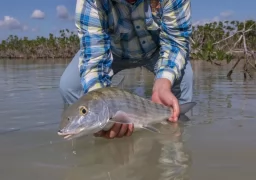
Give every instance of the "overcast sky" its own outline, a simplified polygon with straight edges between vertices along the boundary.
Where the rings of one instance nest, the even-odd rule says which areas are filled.
[[[73,21],[75,9],[76,0],[1,0],[0,11],[0,40],[6,39],[11,33],[22,37],[27,35],[30,39],[39,36],[46,36],[50,33],[58,33],[60,29],[67,28],[75,31],[75,26]],[[233,20],[256,19],[256,0],[192,0],[192,16],[194,24],[202,23],[215,20]]]

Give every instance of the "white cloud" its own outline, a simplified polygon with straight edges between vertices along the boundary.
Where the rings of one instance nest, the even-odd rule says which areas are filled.
[[[233,11],[225,11],[221,12],[218,16],[216,16],[210,19],[202,19],[194,22],[193,24],[194,26],[199,25],[203,25],[207,23],[216,22],[223,21],[232,16],[234,13]]]
[[[217,21],[219,20],[217,16],[213,17],[215,18],[209,19],[203,19],[193,22],[193,26],[202,25],[212,22]]]
[[[27,25],[24,25],[22,29],[22,30],[26,31],[30,29],[29,28]]]
[[[44,19],[45,17],[45,13],[40,10],[36,9],[37,10],[34,10],[31,16],[31,18],[38,19]]]
[[[221,11],[220,16],[224,18],[228,18],[232,16],[234,13],[234,12],[229,10],[227,11],[222,12]]]
[[[34,32],[39,32],[39,28],[32,28],[31,31]]]
[[[56,7],[57,12],[57,16],[61,19],[69,19],[69,15],[68,10],[64,5],[60,5]]]
[[[209,21],[211,22],[216,22],[220,21],[220,17],[219,16],[215,16],[216,17],[212,18],[212,20]]]
[[[28,30],[28,26],[25,25],[21,23],[16,19],[10,16],[4,16],[4,19],[2,20],[0,20],[0,28],[12,30],[21,30],[25,31]]]

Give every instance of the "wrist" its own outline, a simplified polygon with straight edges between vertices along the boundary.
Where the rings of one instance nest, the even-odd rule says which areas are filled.
[[[158,70],[158,72],[157,72],[155,77],[155,81],[161,81],[161,84],[163,80],[165,83],[165,87],[167,86],[169,87],[166,87],[170,89],[172,85],[175,80],[175,76],[174,72],[168,71],[169,70],[160,69],[162,70]]]
[[[163,91],[166,90],[170,91],[172,84],[170,80],[165,78],[158,78],[160,79],[156,79],[153,87],[153,92],[159,91],[159,90]]]

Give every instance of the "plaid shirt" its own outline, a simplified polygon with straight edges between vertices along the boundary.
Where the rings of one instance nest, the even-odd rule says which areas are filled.
[[[129,61],[141,59],[145,60],[149,59],[154,52],[159,49],[160,51],[159,59],[156,65],[156,79],[161,78],[168,78],[173,84],[175,79],[179,78],[184,67],[189,51],[189,40],[192,30],[191,23],[190,0],[160,0],[160,9],[155,13],[151,12],[150,0],[137,0],[135,4],[130,4],[124,0],[77,0],[76,9],[76,26],[78,29],[78,35],[80,39],[81,54],[79,58],[79,68],[83,89],[85,93],[91,90],[111,85],[111,78],[113,75],[113,71],[111,68],[113,57],[112,53],[124,60],[130,60]]]

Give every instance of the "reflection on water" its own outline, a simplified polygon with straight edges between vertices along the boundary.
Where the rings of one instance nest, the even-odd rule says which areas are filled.
[[[255,131],[256,125],[255,101],[256,97],[255,86],[255,80],[249,80],[244,83],[242,74],[234,74],[232,81],[226,78],[227,68],[210,66],[206,63],[193,62],[193,67],[195,74],[194,99],[198,104],[188,115],[192,121],[175,124],[161,124],[157,126],[164,134],[158,134],[146,131],[135,132],[132,137],[110,140],[98,138],[82,138],[72,141],[65,141],[57,136],[58,124],[63,107],[62,101],[58,91],[59,78],[64,70],[68,61],[62,60],[8,60],[0,62],[0,141],[1,145],[0,152],[1,158],[0,167],[1,179],[5,180],[22,179],[33,179],[42,180],[46,179],[77,180],[83,179],[104,180],[123,180],[127,179],[136,180],[147,179],[151,180],[194,179],[198,180],[203,179],[255,179],[254,170],[256,143]],[[145,97],[150,97],[153,75],[143,68],[136,68],[131,70],[126,70],[119,73],[126,76],[125,88]],[[113,82],[118,82],[120,76],[116,76]]]
[[[185,149],[180,136],[182,128],[178,126],[169,126],[169,128],[161,128],[162,132],[168,132],[168,135],[162,136],[153,135],[151,132],[137,132],[131,138],[121,139],[116,139],[112,141],[104,140],[99,140],[89,145],[84,143],[84,139],[76,142],[74,146],[76,157],[76,166],[70,169],[65,179],[84,179],[85,177],[89,179],[157,179],[180,179],[187,174],[189,163],[189,156]]]

